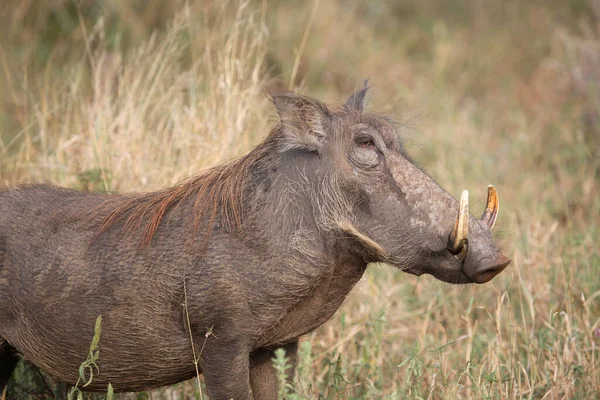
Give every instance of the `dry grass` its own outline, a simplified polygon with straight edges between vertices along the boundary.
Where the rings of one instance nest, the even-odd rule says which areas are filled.
[[[46,57],[41,69],[32,61],[19,68],[23,55],[4,43],[2,50],[5,110],[0,121],[7,128],[1,150],[0,177],[8,184],[23,180],[47,180],[63,185],[115,190],[149,190],[173,183],[205,167],[243,152],[267,133],[274,117],[262,92],[267,83],[288,87],[292,73],[306,93],[337,100],[371,77],[373,107],[406,120],[405,134],[408,150],[440,184],[457,196],[464,187],[474,194],[483,209],[486,184],[493,183],[499,188],[501,207],[498,238],[514,261],[504,273],[485,286],[450,287],[429,277],[417,278],[374,264],[335,319],[305,338],[302,347],[296,398],[338,398],[529,399],[596,398],[600,396],[600,195],[600,140],[598,123],[600,112],[600,20],[592,12],[598,2],[504,2],[499,6],[463,0],[450,10],[440,1],[421,2],[383,2],[368,6],[356,1],[320,1],[308,36],[302,38],[313,8],[310,2],[231,3],[223,6],[173,3],[182,10],[161,32],[152,34],[147,9],[105,10],[105,20],[91,26],[83,9],[78,27],[66,36],[75,49],[69,58]],[[184,398],[195,392],[193,382],[148,394],[153,398]],[[127,23],[122,46],[110,33],[110,20],[118,17]],[[294,63],[302,42],[302,57]]]
[[[65,66],[49,64],[48,70],[63,68],[58,83],[43,81],[23,108],[26,124],[11,140],[3,145],[2,172],[3,179],[47,180],[69,186],[98,177],[101,184],[97,189],[112,190],[148,190],[171,184],[198,171],[202,167],[236,155],[247,150],[256,138],[256,133],[268,130],[268,122],[263,117],[267,101],[263,92],[265,83],[264,60],[266,49],[266,34],[259,10],[248,10],[248,4],[242,4],[230,15],[230,6],[222,4],[205,30],[195,24],[187,8],[178,14],[163,33],[157,33],[128,53],[108,49],[102,19],[89,32],[82,26],[86,40],[80,51],[80,61]]]

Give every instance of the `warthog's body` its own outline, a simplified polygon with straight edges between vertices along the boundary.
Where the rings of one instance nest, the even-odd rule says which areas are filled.
[[[0,192],[0,394],[19,354],[61,381],[72,384],[77,380],[78,368],[87,355],[96,317],[102,315],[99,370],[88,389],[104,390],[109,382],[119,391],[136,391],[178,382],[195,376],[191,341],[200,357],[209,395],[215,399],[248,399],[251,389],[257,399],[276,398],[276,379],[271,363],[273,349],[284,346],[293,360],[298,338],[330,319],[371,261],[384,261],[414,274],[430,273],[441,279],[457,283],[489,280],[509,263],[492,243],[490,228],[473,218],[469,218],[469,251],[461,263],[447,247],[459,204],[406,158],[393,125],[388,120],[361,113],[365,90],[355,93],[344,107],[333,110],[313,100],[289,94],[274,97],[282,121],[260,146],[236,162],[210,170],[184,184],[156,193],[134,196],[91,194],[47,186],[20,187]]]

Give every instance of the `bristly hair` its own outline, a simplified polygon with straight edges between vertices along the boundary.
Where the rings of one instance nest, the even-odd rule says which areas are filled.
[[[254,150],[238,159],[223,165],[213,167],[175,186],[158,191],[131,197],[129,200],[116,202],[109,198],[94,213],[109,209],[108,215],[104,218],[96,235],[98,237],[112,227],[119,223],[123,223],[123,234],[130,234],[143,228],[141,247],[148,246],[168,211],[187,199],[193,199],[194,216],[193,227],[196,234],[199,230],[203,221],[208,217],[203,247],[207,242],[218,216],[225,226],[232,231],[242,231],[244,219],[243,211],[244,193],[251,176],[252,167],[263,161],[269,153],[268,148],[274,143],[272,133],[258,146]]]

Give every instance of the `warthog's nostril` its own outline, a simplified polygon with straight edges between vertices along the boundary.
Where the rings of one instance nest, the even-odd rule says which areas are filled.
[[[471,277],[472,280],[477,283],[485,283],[489,281],[497,275],[502,271],[510,264],[511,261],[512,260],[501,254],[497,259],[490,263],[486,263],[479,267]]]

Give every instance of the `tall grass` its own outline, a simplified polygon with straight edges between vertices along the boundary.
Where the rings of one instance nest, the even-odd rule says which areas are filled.
[[[443,1],[366,3],[336,0],[320,2],[313,14],[313,2],[171,3],[160,6],[180,9],[172,19],[147,23],[143,6],[105,11],[73,10],[76,26],[39,57],[41,69],[33,62],[18,69],[21,54],[5,43],[4,53],[5,110],[0,120],[12,130],[3,136],[0,176],[5,183],[36,180],[99,190],[150,190],[175,182],[207,166],[243,153],[267,133],[274,116],[263,93],[268,85],[288,86],[291,76],[303,91],[327,99],[341,99],[367,78],[372,78],[372,109],[392,114],[403,123],[403,137],[410,154],[443,186],[456,196],[464,187],[474,194],[473,210],[483,209],[486,184],[493,183],[499,188],[501,205],[497,238],[514,261],[505,272],[484,286],[450,287],[427,276],[416,278],[382,265],[372,265],[338,315],[302,340],[295,394],[283,385],[280,393],[287,399],[455,399],[551,399],[600,397],[600,278],[600,165],[598,131],[600,22],[597,1],[505,1],[503,5],[464,0],[449,8]],[[187,383],[142,395],[153,398],[185,398],[198,392],[196,383]],[[73,54],[63,59],[45,55],[61,52],[66,42],[73,43]],[[284,354],[278,354],[275,364],[283,377],[287,368]]]
[[[264,118],[266,99],[263,92],[266,81],[264,61],[266,50],[266,33],[260,10],[248,10],[248,3],[240,3],[237,7],[221,2],[207,26],[198,26],[192,19],[189,7],[176,15],[163,32],[155,33],[135,49],[125,52],[115,44],[107,46],[104,22],[100,20],[89,32],[82,24],[86,47],[80,49],[80,61],[65,66],[58,83],[44,81],[32,101],[24,106],[27,121],[11,142],[3,145],[2,176],[23,177],[28,180],[48,180],[70,186],[82,181],[100,181],[95,189],[114,190],[120,189],[147,190],[174,183],[202,167],[233,156],[246,150],[269,125]]]

